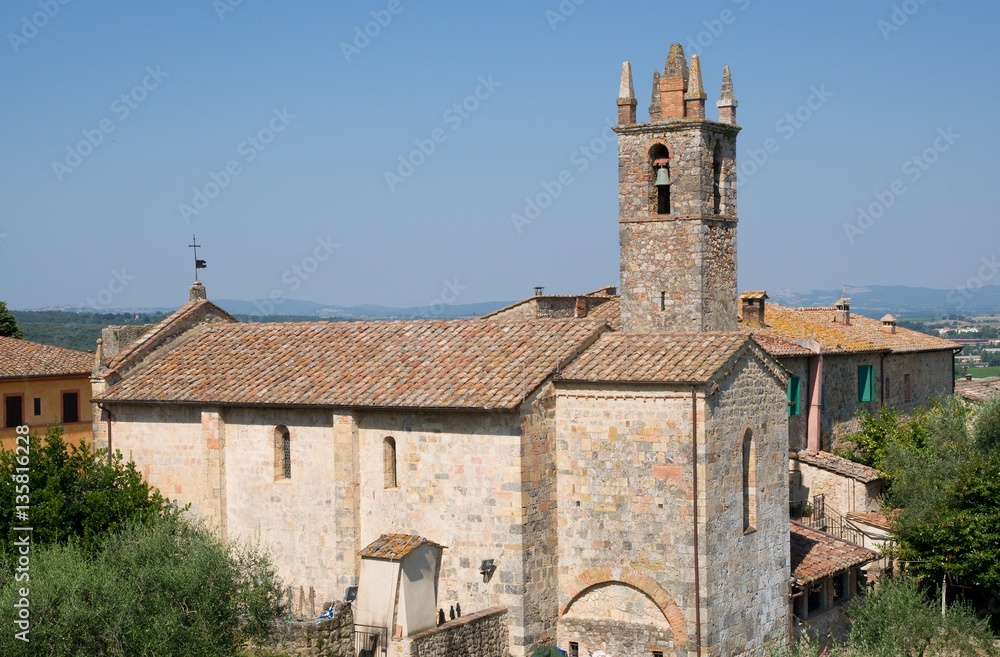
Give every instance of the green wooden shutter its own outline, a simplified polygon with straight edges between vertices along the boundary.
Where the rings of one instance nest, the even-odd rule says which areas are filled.
[[[875,390],[874,369],[874,365],[862,365],[858,367],[858,402],[872,402],[875,398]]]
[[[801,409],[801,378],[797,376],[790,376],[788,383],[788,416],[796,416],[800,415]]]

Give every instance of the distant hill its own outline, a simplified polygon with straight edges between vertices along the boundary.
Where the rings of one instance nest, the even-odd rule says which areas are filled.
[[[1000,315],[1000,285],[988,285],[976,290],[967,291],[964,295],[955,289],[945,290],[919,287],[874,285],[849,289],[852,310],[877,319],[888,312],[899,317],[940,318],[955,315],[971,316],[989,314]],[[785,290],[767,291],[771,300],[783,305],[807,307],[812,306],[831,306],[842,296],[842,290],[817,290],[805,292]]]
[[[381,319],[452,319],[478,317],[510,304],[510,302],[486,302],[470,304],[441,305],[403,308],[367,304],[347,307],[334,305],[326,305],[306,300],[284,299],[278,304],[267,301],[249,301],[221,299],[213,301],[231,314],[253,317],[266,317],[274,315],[308,317],[326,319],[376,320]]]

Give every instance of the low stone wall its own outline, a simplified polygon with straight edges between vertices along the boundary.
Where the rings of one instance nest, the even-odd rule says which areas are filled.
[[[256,654],[277,654],[295,657],[353,657],[354,641],[353,611],[350,605],[338,602],[334,604],[334,614],[332,619],[296,621],[283,621],[277,624],[274,638],[265,646],[256,647]]]
[[[480,657],[509,657],[507,614],[507,609],[495,607],[468,615],[446,623],[435,628],[400,640],[393,640],[391,654],[395,657],[453,657],[466,655]]]

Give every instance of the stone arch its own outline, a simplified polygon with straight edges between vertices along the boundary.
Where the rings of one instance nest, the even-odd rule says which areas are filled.
[[[629,566],[615,568],[607,567],[592,568],[585,570],[563,587],[566,604],[560,604],[559,617],[564,616],[576,600],[587,591],[596,585],[607,583],[619,583],[633,587],[648,596],[662,612],[674,634],[675,647],[680,648],[686,645],[688,636],[685,619],[680,609],[663,587],[652,578]]]
[[[661,187],[654,184],[658,172],[661,167],[665,169],[668,177],[676,175],[675,149],[664,139],[654,139],[647,144],[647,174],[649,185],[648,189],[650,209],[654,214],[672,214],[670,185]]]

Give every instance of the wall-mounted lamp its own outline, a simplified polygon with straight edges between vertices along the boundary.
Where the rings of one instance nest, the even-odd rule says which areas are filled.
[[[480,568],[480,572],[483,576],[483,582],[488,583],[493,573],[496,569],[495,563],[493,559],[489,559],[487,560],[483,560]]]
[[[358,586],[351,586],[346,589],[345,594],[343,601],[346,603],[351,603],[356,599],[358,590]]]

